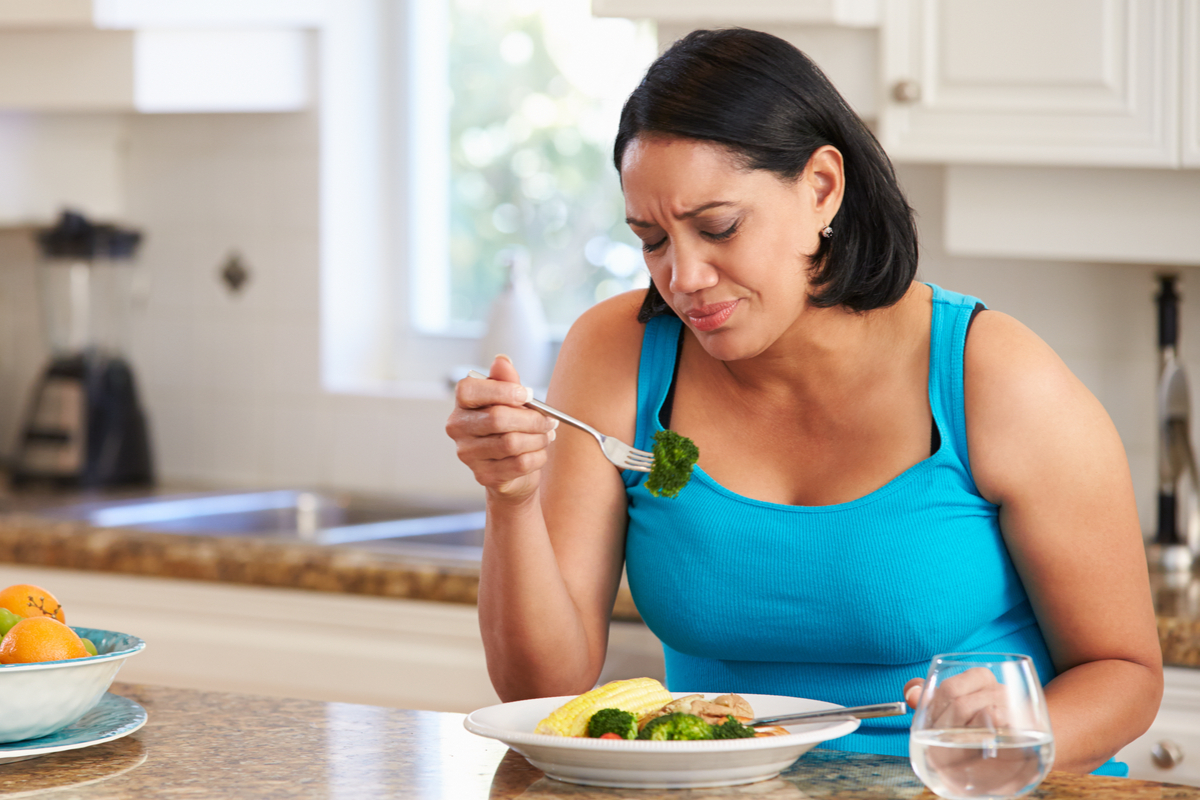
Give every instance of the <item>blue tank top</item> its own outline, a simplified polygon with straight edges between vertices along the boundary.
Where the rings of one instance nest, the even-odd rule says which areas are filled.
[[[782,505],[748,498],[724,488],[697,466],[689,483],[676,499],[654,498],[644,487],[644,473],[624,472],[629,514],[625,563],[633,598],[648,627],[663,643],[668,687],[675,691],[764,693],[812,698],[849,706],[902,699],[902,687],[911,678],[925,676],[931,657],[944,652],[975,651],[1022,653],[1031,656],[1044,685],[1056,673],[1024,589],[1007,552],[998,521],[998,507],[981,496],[973,480],[968,458],[963,395],[963,352],[968,324],[977,299],[933,287],[928,395],[940,443],[935,453],[864,497],[827,507]],[[672,379],[682,322],[662,315],[647,322],[639,365],[636,447],[649,450]],[[907,756],[910,715],[864,720],[857,732],[821,745],[830,749]]]

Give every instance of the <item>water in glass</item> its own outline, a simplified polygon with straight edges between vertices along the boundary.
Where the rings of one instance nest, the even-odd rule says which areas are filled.
[[[1031,661],[1027,656],[1003,654],[950,654],[933,658],[921,699],[915,712],[910,741],[910,760],[916,774],[933,793],[950,800],[972,800],[979,797],[1000,800],[1022,796],[1037,787],[1051,769],[1054,756],[1054,744],[1041,686]]]

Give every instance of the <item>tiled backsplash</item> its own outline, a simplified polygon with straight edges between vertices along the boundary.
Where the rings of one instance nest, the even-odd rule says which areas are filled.
[[[315,113],[264,115],[150,115],[130,119],[126,155],[127,223],[146,231],[139,267],[148,271],[152,287],[136,321],[132,356],[150,418],[160,474],[164,479],[223,485],[285,486],[300,485],[473,497],[480,492],[442,430],[452,400],[326,395],[319,383],[318,123]],[[902,166],[899,174],[919,215],[922,237],[922,278],[973,295],[1021,320],[1048,342],[1109,409],[1128,451],[1144,528],[1152,527],[1156,486],[1154,409],[1156,364],[1153,267],[949,257],[941,248],[942,169],[934,166]],[[10,453],[27,393],[44,354],[35,300],[34,253],[26,232],[0,232],[0,448]],[[1182,353],[1193,375],[1200,375],[1200,273],[1186,269],[1183,279]],[[217,277],[223,261],[237,251],[252,274],[242,292],[233,295]]]

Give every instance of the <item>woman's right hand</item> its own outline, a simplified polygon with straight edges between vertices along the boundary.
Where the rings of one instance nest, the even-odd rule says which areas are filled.
[[[456,442],[458,458],[471,469],[477,482],[497,498],[525,499],[538,489],[541,470],[547,459],[547,447],[555,438],[558,421],[524,406],[532,397],[532,390],[522,386],[516,369],[506,355],[494,358],[487,381],[469,377],[459,381],[456,390],[456,405],[446,424],[446,432]]]

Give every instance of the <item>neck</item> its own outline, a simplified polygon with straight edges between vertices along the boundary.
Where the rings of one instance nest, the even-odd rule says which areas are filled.
[[[731,378],[738,389],[762,397],[778,396],[792,403],[837,404],[855,396],[886,377],[908,369],[914,358],[921,357],[925,337],[916,335],[915,315],[921,313],[920,292],[925,286],[915,283],[900,301],[891,306],[866,312],[853,312],[842,307],[820,308],[809,306],[794,326],[764,352],[752,358],[733,362],[714,362],[714,366]]]

